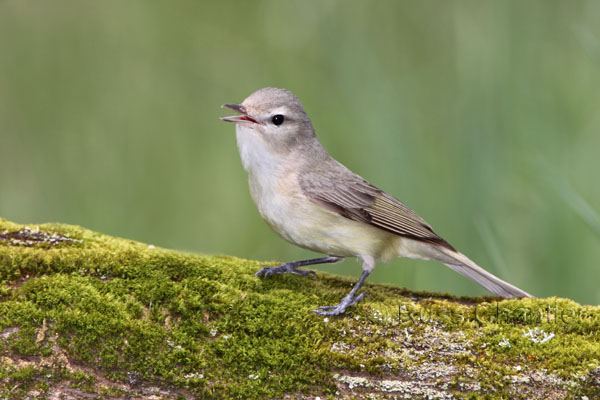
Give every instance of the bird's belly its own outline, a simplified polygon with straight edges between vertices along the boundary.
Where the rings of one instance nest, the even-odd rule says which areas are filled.
[[[331,211],[324,209],[310,201],[300,193],[278,189],[265,194],[263,185],[260,192],[251,189],[252,196],[261,215],[274,231],[288,241],[301,247],[314,251],[331,255],[346,257],[353,256],[370,255],[376,258],[388,258],[386,254],[390,248],[394,248],[394,241],[397,236],[364,223],[351,220]]]

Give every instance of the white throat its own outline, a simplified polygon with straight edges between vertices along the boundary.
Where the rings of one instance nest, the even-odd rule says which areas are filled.
[[[242,125],[236,125],[236,136],[238,148],[244,169],[253,177],[270,177],[276,174],[283,169],[283,165],[278,154],[272,151],[259,133],[254,130]]]

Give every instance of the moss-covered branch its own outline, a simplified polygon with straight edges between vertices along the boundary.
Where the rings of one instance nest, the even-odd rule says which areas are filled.
[[[50,397],[157,398],[317,398],[460,398],[464,397],[507,398],[600,398],[600,309],[557,298],[500,301],[494,298],[459,298],[368,283],[365,288],[370,298],[341,317],[327,319],[308,312],[320,305],[337,303],[353,282],[320,272],[318,279],[279,275],[262,281],[252,275],[263,263],[222,256],[208,256],[171,251],[128,240],[111,237],[73,226],[50,224],[27,227],[0,220],[0,398]]]

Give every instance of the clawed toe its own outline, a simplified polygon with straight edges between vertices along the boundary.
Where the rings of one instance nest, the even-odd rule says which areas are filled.
[[[298,270],[296,269],[290,272],[296,274],[303,276],[312,276],[310,277],[316,278],[317,276],[315,272],[311,270]]]
[[[256,277],[267,277],[271,275],[277,274],[281,274],[290,273],[303,276],[311,276],[316,277],[316,273],[311,270],[298,270],[296,266],[292,263],[288,263],[275,267],[263,267],[253,275]]]
[[[316,272],[309,270],[298,270],[298,268],[310,265],[329,263],[335,263],[344,259],[342,257],[334,256],[327,256],[327,257],[289,262],[276,267],[266,267],[262,268],[253,275],[256,277],[266,277],[270,275],[277,274],[290,273],[303,276],[309,276],[316,277]]]
[[[333,316],[341,314],[345,312],[348,307],[353,305],[360,301],[364,298],[364,293],[360,293],[360,294],[354,297],[348,296],[344,297],[339,305],[333,306],[321,306],[316,310],[310,311],[322,316]]]
[[[318,310],[329,310],[334,309],[339,306],[322,306],[318,307]],[[317,312],[317,310],[313,310],[313,312]]]
[[[341,305],[337,305],[339,306],[322,306],[315,310],[310,311],[321,316],[333,316],[338,315],[344,312],[346,308],[347,307],[341,307]]]
[[[271,270],[273,269],[268,267],[264,267],[262,268],[253,275],[256,277],[264,277],[268,276],[272,274]]]

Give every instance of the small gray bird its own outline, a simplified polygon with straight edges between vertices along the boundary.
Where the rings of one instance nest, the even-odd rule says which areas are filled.
[[[326,254],[326,257],[285,263],[279,266],[261,268],[254,276],[265,277],[273,274],[290,273],[306,276],[315,272],[297,269],[303,266],[341,261],[346,257],[358,257],[362,262],[362,275],[349,293],[336,306],[323,306],[313,312],[325,316],[342,314],[348,307],[363,299],[364,293],[357,294],[362,284],[375,267],[376,261],[402,257],[439,261],[459,273],[475,281],[494,294],[504,297],[532,297],[528,293],[504,281],[484,270],[436,234],[427,222],[400,201],[374,186],[332,158],[317,139],[311,122],[298,98],[289,91],[273,88],[263,88],[250,95],[239,105],[226,103],[222,106],[238,111],[239,115],[220,118],[236,124],[236,136],[242,163],[249,176],[250,193],[261,215],[274,231],[290,242],[304,248]]]

